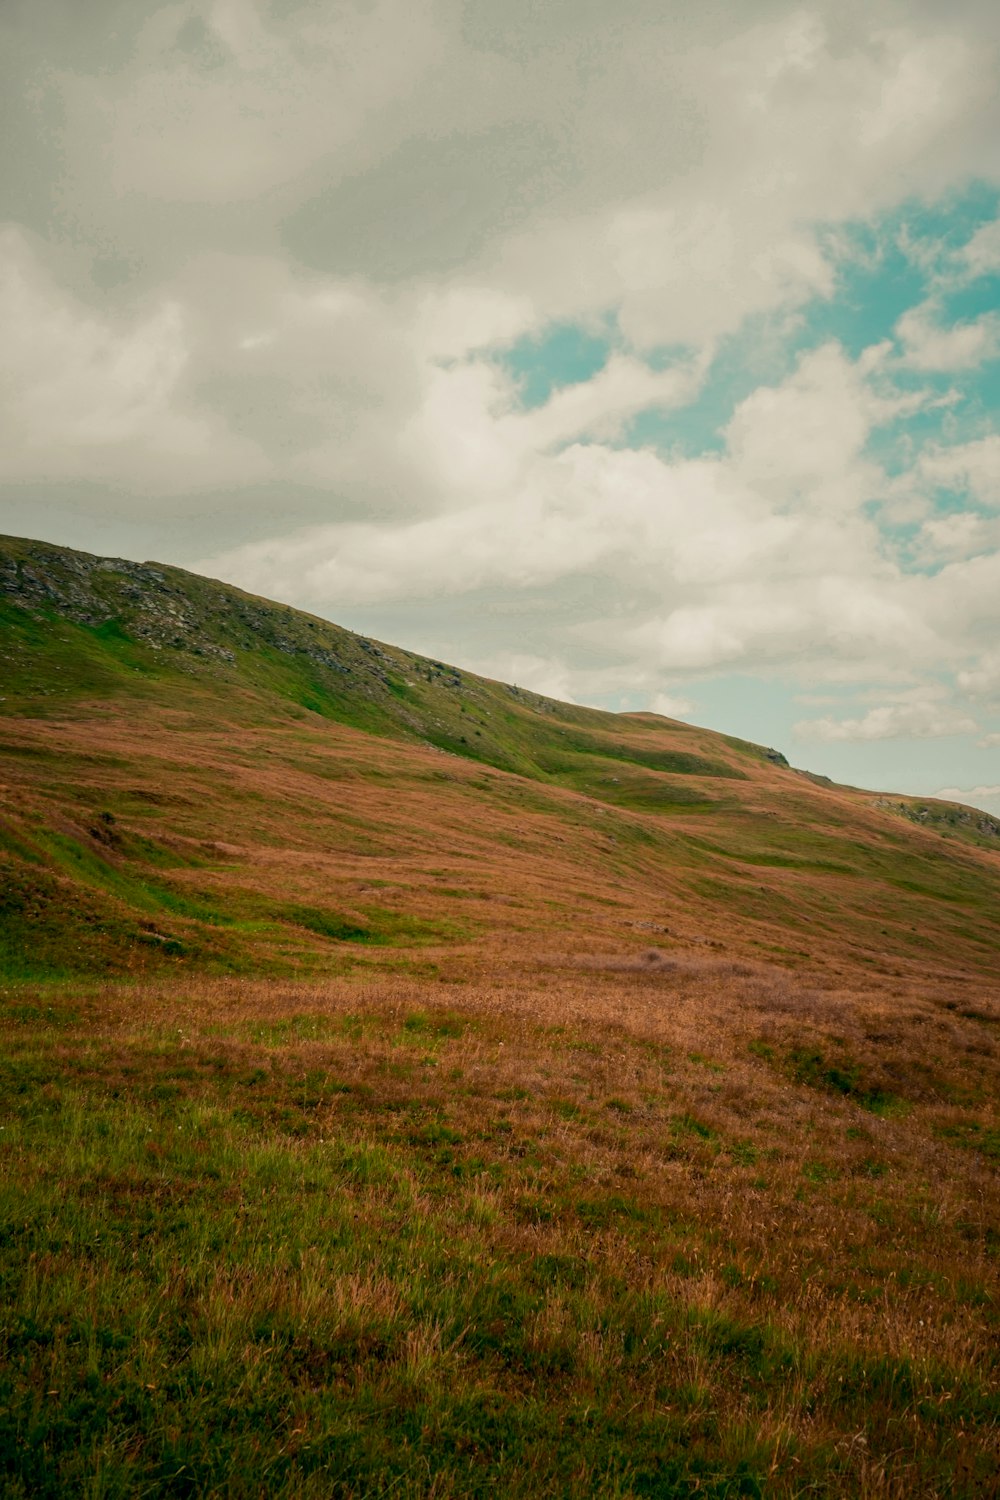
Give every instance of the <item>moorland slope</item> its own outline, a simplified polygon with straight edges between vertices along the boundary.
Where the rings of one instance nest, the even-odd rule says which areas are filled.
[[[560,703],[356,635],[322,620],[171,567],[100,558],[35,542],[0,539],[0,849],[5,894],[0,912],[0,971],[13,975],[142,970],[191,962],[218,971],[338,971],[374,957],[430,965],[497,942],[507,949],[722,946],[728,952],[893,973],[992,973],[1000,928],[1000,823],[968,808],[833,786],[790,769],[780,752],[651,715],[609,713]]]
[[[0,555],[0,1492],[13,1497],[412,1497],[839,1500],[988,1500],[1000,1473],[1000,993],[1000,828],[973,809],[830,785],[790,768],[778,752],[649,715],[617,715],[555,703],[177,570],[3,538]]]

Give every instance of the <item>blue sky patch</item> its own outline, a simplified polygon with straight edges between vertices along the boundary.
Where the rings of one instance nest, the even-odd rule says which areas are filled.
[[[540,334],[527,336],[496,356],[499,363],[518,383],[521,408],[528,410],[543,405],[557,389],[589,380],[603,368],[615,344],[616,332],[612,320],[599,329],[562,323],[552,324]]]
[[[621,436],[621,446],[654,447],[673,459],[719,454],[724,450],[724,430],[737,406],[762,385],[776,385],[787,378],[804,352],[835,339],[853,360],[870,346],[892,339],[901,316],[934,296],[944,322],[967,321],[1000,308],[1000,277],[990,275],[957,285],[956,253],[1000,210],[1000,195],[992,188],[976,182],[958,197],[931,205],[913,201],[876,221],[859,221],[821,234],[827,255],[835,262],[836,288],[832,298],[816,297],[790,317],[787,309],[750,318],[735,335],[722,339],[700,393],[688,406],[672,411],[650,409],[635,416]],[[953,388],[961,392],[961,407],[931,404],[893,420],[873,436],[870,453],[893,474],[907,469],[918,447],[931,440],[966,441],[977,435],[1000,403],[1000,361],[981,368],[948,372],[894,368],[893,383],[902,391],[925,391],[945,397]],[[520,405],[527,410],[544,404],[557,389],[593,378],[621,342],[610,316],[602,329],[559,323],[496,354],[499,361],[519,382]],[[646,356],[651,367],[659,370],[688,357],[688,351],[669,346]]]

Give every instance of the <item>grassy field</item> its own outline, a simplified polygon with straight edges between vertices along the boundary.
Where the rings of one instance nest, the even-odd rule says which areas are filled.
[[[998,1422],[997,1007],[965,988],[863,994],[813,987],[765,967],[650,955],[565,966],[524,963],[501,983],[418,984],[397,978],[294,982],[222,980],[8,989],[3,994],[3,1361],[0,1432],[4,1493],[19,1496],[239,1495],[988,1496],[996,1493]]]
[[[550,702],[179,572],[0,541],[0,1493],[33,1496],[732,1496],[991,1497],[1000,1493],[997,1279],[1000,1268],[1000,838],[988,819],[963,808],[825,785],[760,747],[647,715],[614,715]]]

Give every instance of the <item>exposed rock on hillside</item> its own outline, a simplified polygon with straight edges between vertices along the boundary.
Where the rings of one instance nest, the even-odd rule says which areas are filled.
[[[951,828],[972,831],[987,839],[1000,839],[1000,820],[985,812],[962,805],[943,802],[913,802],[885,797],[873,798],[873,805],[877,808],[895,813],[915,823],[934,828],[939,831]]]

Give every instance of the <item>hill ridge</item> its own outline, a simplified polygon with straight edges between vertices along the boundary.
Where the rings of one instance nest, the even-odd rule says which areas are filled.
[[[190,964],[231,970],[344,972],[389,964],[456,972],[492,947],[509,963],[539,946],[631,963],[640,944],[666,950],[704,943],[769,962],[872,968],[883,973],[993,973],[1000,930],[1000,825],[956,805],[847,789],[788,767],[780,752],[674,720],[568,705],[357,634],[319,618],[168,565],[107,558],[33,541],[0,538],[0,973]]]
[[[201,664],[235,665],[238,652],[271,648],[282,656],[343,678],[357,677],[359,692],[372,700],[359,726],[381,732],[411,732],[459,755],[518,771],[545,772],[482,730],[490,727],[478,720],[479,733],[461,734],[454,720],[454,696],[459,691],[474,697],[486,690],[536,712],[567,718],[581,726],[603,727],[625,719],[642,728],[646,716],[654,727],[666,724],[681,732],[697,733],[694,727],[658,716],[622,715],[565,703],[354,632],[321,617],[170,565],[106,557],[24,539],[0,537],[0,596],[13,605],[52,609],[71,623],[98,630],[120,622],[132,638],[157,652],[174,653],[174,663],[186,667],[184,652],[202,659]],[[343,694],[310,693],[299,683],[301,706],[348,724],[358,720]],[[761,757],[778,753],[731,737],[711,736],[722,744]]]

